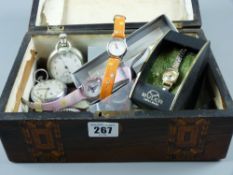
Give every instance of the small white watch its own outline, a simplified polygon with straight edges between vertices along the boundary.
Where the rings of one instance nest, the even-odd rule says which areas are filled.
[[[73,83],[72,77],[72,73],[79,69],[82,66],[83,62],[83,57],[81,52],[77,49],[73,47],[72,47],[71,43],[67,40],[67,35],[62,33],[59,37],[60,39],[56,45],[55,49],[51,54],[49,57],[47,64],[47,68],[51,77],[61,81],[64,83],[69,84]]]
[[[112,41],[111,39],[107,45],[107,51],[109,55],[109,56],[116,57],[123,57],[123,56],[127,51],[127,44],[125,39],[119,38],[113,38]]]

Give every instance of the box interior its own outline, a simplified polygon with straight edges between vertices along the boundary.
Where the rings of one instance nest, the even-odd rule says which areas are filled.
[[[27,46],[26,52],[23,56],[23,59],[16,79],[10,94],[5,110],[5,112],[13,112],[14,107],[16,102],[16,94],[19,89],[20,83],[22,79],[24,70],[27,62],[31,59],[31,55],[30,50],[34,50],[38,53],[37,56],[38,59],[46,62],[50,54],[53,50],[56,43],[57,43],[58,37],[57,35],[37,35],[33,36]],[[74,47],[78,48],[82,51],[84,55],[87,55],[87,46],[91,44],[102,47],[106,45],[108,41],[111,36],[110,34],[87,35],[81,34],[74,34],[68,36]],[[208,86],[210,86],[214,93],[210,94],[204,93],[205,97],[212,99],[215,109],[225,109],[224,103],[224,99],[221,94],[219,89],[216,84],[215,80],[214,79],[210,83],[208,82]],[[24,90],[23,97],[25,99],[29,99],[31,89],[34,83],[33,78],[33,73],[38,67],[37,62],[35,62],[32,67],[29,78],[27,82],[26,87]],[[21,104],[18,112],[29,112],[28,108],[24,105]],[[209,77],[213,77],[210,74]]]
[[[63,25],[93,24],[108,23],[112,23],[114,14],[124,14],[127,18],[127,22],[129,23],[148,22],[162,14],[166,14],[172,21],[190,21],[194,20],[194,15],[192,3],[192,0],[117,0],[119,1],[111,0],[48,0],[40,0],[39,3],[36,18],[36,26]]]

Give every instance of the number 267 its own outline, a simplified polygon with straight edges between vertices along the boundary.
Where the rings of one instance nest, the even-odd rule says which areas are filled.
[[[112,132],[112,127],[94,127],[94,133],[97,134],[111,134]]]

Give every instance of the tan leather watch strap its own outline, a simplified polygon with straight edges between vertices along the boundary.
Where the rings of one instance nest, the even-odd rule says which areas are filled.
[[[115,79],[118,67],[119,67],[121,61],[120,58],[109,58],[109,60],[108,60],[105,72],[103,82],[102,80],[102,85],[100,94],[100,98],[101,100],[111,95],[112,94],[113,86],[114,88]]]
[[[126,18],[125,16],[117,15],[114,17],[114,31],[112,36],[114,37],[112,38],[123,38],[121,39],[125,38],[125,22]]]

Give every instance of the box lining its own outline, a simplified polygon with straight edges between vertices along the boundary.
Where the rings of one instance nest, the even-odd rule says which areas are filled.
[[[40,0],[39,3],[36,19],[36,26],[61,25],[70,25],[89,24],[112,23],[114,14],[121,14],[127,16],[127,22],[130,23],[147,22],[152,20],[162,14],[166,14],[172,21],[194,21],[194,15],[192,3],[192,0],[126,0],[117,0],[119,1],[111,0],[104,1],[102,0],[44,0]],[[143,2],[143,8],[140,6]]]
[[[8,99],[7,106],[6,104],[5,112],[13,112],[15,105],[16,100],[16,96],[18,89],[19,86],[22,79],[22,77],[27,61],[29,61],[31,58],[30,50],[35,48],[34,43],[31,41],[30,41],[27,47],[25,54],[24,54],[22,62],[20,67],[15,81],[13,87],[11,91],[10,97]],[[30,75],[23,94],[23,98],[27,99],[29,98],[29,94],[28,91],[30,91],[30,87],[32,87],[33,78],[32,73]],[[18,113],[19,112],[23,112],[24,106],[21,104],[20,104]],[[32,70],[35,70],[36,65],[34,63]]]

